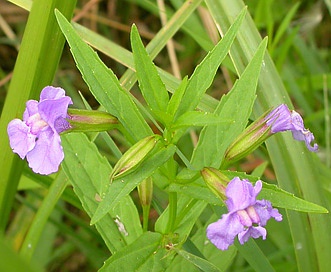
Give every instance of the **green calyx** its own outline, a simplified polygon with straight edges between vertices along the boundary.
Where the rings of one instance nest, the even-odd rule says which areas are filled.
[[[218,196],[223,202],[226,198],[225,191],[228,183],[230,181],[228,177],[223,174],[217,169],[210,167],[206,167],[201,170],[201,174],[206,184],[216,196]]]
[[[111,174],[110,179],[112,180],[126,174],[132,170],[142,162],[152,150],[159,141],[161,139],[159,135],[153,135],[142,139],[135,144],[129,149],[128,149],[115,165]]]
[[[242,132],[232,143],[227,149],[225,153],[225,156],[223,161],[222,166],[223,167],[230,164],[235,162],[245,157],[256,149],[268,138],[272,135],[270,131],[271,129],[265,122],[265,114],[255,121]]]
[[[116,128],[119,124],[117,118],[110,114],[106,112],[92,110],[72,109],[68,109],[68,116],[67,120],[70,124],[71,128],[70,128],[64,132],[96,132],[107,131]]]

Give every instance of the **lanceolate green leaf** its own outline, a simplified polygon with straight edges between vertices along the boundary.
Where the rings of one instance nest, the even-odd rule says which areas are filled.
[[[169,97],[167,90],[159,75],[155,66],[145,49],[139,35],[137,27],[133,24],[131,31],[131,43],[135,65],[136,72],[138,79],[140,89],[146,101],[152,112],[158,119],[164,122],[164,116],[168,105]]]
[[[103,196],[101,201],[91,220],[91,224],[95,224],[112,209],[113,209],[122,198],[127,195],[141,182],[145,179],[152,175],[155,170],[166,162],[176,151],[176,147],[172,145],[167,146],[169,147],[163,147],[158,151],[142,162],[139,168],[135,171],[123,177],[116,179],[114,179],[110,185],[108,185],[107,191]]]
[[[62,143],[65,154],[65,159],[62,164],[64,170],[73,186],[75,192],[79,198],[87,214],[92,217],[98,206],[98,201],[107,190],[109,182],[109,176],[111,172],[111,168],[106,159],[102,157],[94,144],[83,134],[77,133],[73,134],[67,134],[62,136]],[[111,252],[113,253],[139,237],[142,233],[142,230],[137,210],[130,197],[127,196],[122,198],[120,204],[97,223],[96,227]]]
[[[219,125],[206,127],[202,132],[199,141],[192,158],[192,164],[199,169],[206,166],[219,167],[226,149],[233,140],[245,127],[252,110],[253,104],[256,96],[255,93],[263,58],[267,43],[267,38],[260,45],[256,52],[254,57],[245,70],[241,77],[237,81],[232,89],[227,95],[223,96],[215,112],[221,120],[226,119],[231,119],[232,123],[222,123]]]
[[[263,188],[260,194],[259,193],[259,198],[268,200],[274,205],[272,206],[288,209],[302,212],[319,213],[328,213],[327,209],[321,206],[302,199],[295,196],[294,195],[283,190],[274,185],[263,183]]]
[[[220,120],[220,118],[216,115],[211,113],[195,111],[188,111],[178,118],[170,128],[175,129],[183,127],[203,126],[210,125],[214,125],[222,123],[229,123],[232,121],[228,120],[224,120],[226,119]]]
[[[216,73],[220,65],[227,54],[244,18],[246,13],[246,9],[243,9],[232,26],[221,41],[210,51],[204,59],[196,68],[193,74],[189,79],[188,85],[176,113],[176,117],[178,117],[184,113],[189,110],[193,110],[197,106],[200,101],[202,96],[211,85],[214,79]]]
[[[71,48],[72,53],[78,67],[85,81],[89,87],[91,92],[102,106],[110,113],[117,117],[121,123],[135,141],[136,141],[153,133],[131,98],[129,93],[123,90],[118,80],[112,71],[102,62],[94,51],[84,42],[81,39],[71,25],[63,16],[59,11],[56,11],[56,16],[61,29],[65,36]]]
[[[149,262],[149,259],[153,259],[157,251],[161,250],[162,235],[158,233],[146,232],[141,236],[133,243],[119,251],[107,260],[104,265],[99,271],[102,272],[115,271],[113,272],[128,271],[143,271],[139,269],[141,269],[144,265],[144,264]],[[152,267],[154,262],[152,262],[150,267],[145,267],[145,271],[153,271]],[[162,257],[155,262],[160,262]]]
[[[188,76],[185,76],[178,87],[174,92],[168,104],[166,112],[173,118],[179,106],[183,96],[187,87],[188,81]]]

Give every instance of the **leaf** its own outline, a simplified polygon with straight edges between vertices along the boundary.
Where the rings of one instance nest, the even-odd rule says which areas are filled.
[[[273,206],[286,209],[299,211],[303,212],[318,213],[328,213],[327,209],[321,206],[305,200],[298,197],[280,188],[276,185],[263,182],[262,190],[258,196],[259,199],[265,199],[270,201]],[[220,171],[225,175],[231,180],[235,177],[239,177],[241,179],[247,179],[252,182],[259,180],[259,178],[242,172],[230,171]]]
[[[259,198],[268,200],[275,206],[281,208],[289,209],[297,211],[315,213],[328,213],[329,211],[325,208],[321,206],[297,197],[290,193],[283,190],[275,185],[269,184],[264,182],[262,190],[259,195]]]
[[[108,187],[109,177],[111,172],[111,168],[106,159],[102,157],[94,144],[83,134],[78,133],[72,134],[72,133],[61,136],[65,157],[62,166],[73,187],[74,191],[79,198],[83,207],[91,218],[98,206],[96,196],[102,196]],[[121,202],[117,205],[115,209],[96,224],[96,228],[102,237],[110,251],[113,253],[139,237],[142,232],[139,216],[136,208],[131,198],[127,196],[121,199]],[[125,231],[119,228],[119,223],[122,223],[125,228]]]
[[[202,96],[210,86],[220,65],[227,54],[229,50],[240,27],[242,21],[246,14],[246,9],[244,8],[232,26],[222,39],[207,55],[201,63],[197,66],[189,80],[187,88],[182,98],[182,100],[177,110],[176,114],[176,118],[177,118],[186,112],[193,109],[197,106],[200,101]]]
[[[156,252],[159,248],[162,241],[162,235],[158,233],[150,232],[145,232],[134,242],[128,246],[122,249],[107,260],[104,265],[99,271],[111,271],[115,272],[130,271],[138,271],[149,259],[153,258]],[[147,272],[152,270],[148,269]],[[155,260],[158,262],[159,260]]]
[[[183,96],[186,90],[188,83],[188,76],[185,76],[178,87],[174,92],[168,104],[166,112],[173,118],[181,102]]]
[[[225,122],[230,123],[230,121],[228,120],[222,120],[216,115],[211,113],[195,111],[188,111],[182,115],[176,120],[172,126],[172,129],[176,129],[185,127],[198,126],[214,125]]]
[[[123,177],[116,179],[108,186],[107,191],[103,196],[102,200],[100,203],[91,220],[91,224],[95,224],[112,209],[113,209],[122,198],[127,195],[141,182],[145,179],[152,175],[155,170],[162,165],[175,153],[176,149],[175,145],[169,145],[168,147],[164,147],[152,155],[143,162],[141,164],[138,170],[130,173]]]
[[[223,96],[214,113],[219,115],[220,120],[227,119],[231,119],[232,123],[222,123],[218,125],[204,128],[200,136],[199,141],[194,151],[192,158],[192,164],[198,169],[207,166],[218,168],[223,158],[225,150],[240,132],[245,128],[252,110],[253,104],[256,96],[255,93],[265,50],[267,43],[267,39],[264,39],[261,43],[254,56],[242,75],[236,82],[232,89],[227,95]]]
[[[144,98],[152,112],[158,119],[164,122],[164,116],[168,105],[169,97],[167,90],[159,75],[155,66],[143,45],[143,44],[139,35],[137,27],[133,24],[131,31],[131,44],[137,77],[138,78],[139,86]]]
[[[96,53],[84,42],[81,39],[68,21],[63,16],[57,9],[55,12],[59,25],[69,44],[77,66],[81,73],[91,92],[99,103],[111,114],[117,117],[120,122],[129,133],[134,140],[138,140],[152,134],[152,131],[146,122],[131,98],[129,93],[123,90],[118,80],[112,71],[101,61]]]
[[[198,268],[203,271],[214,272],[218,272],[223,270],[220,270],[213,264],[204,259],[190,253],[186,251],[182,250],[177,250],[175,249],[178,254]]]

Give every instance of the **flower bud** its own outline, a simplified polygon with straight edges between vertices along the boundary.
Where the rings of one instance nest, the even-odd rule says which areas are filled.
[[[161,136],[156,135],[152,135],[145,138],[139,141],[128,150],[126,152],[119,160],[114,167],[112,172],[110,176],[111,180],[118,177],[123,175],[137,166],[141,163],[155,146],[158,141],[159,141],[160,137]]]
[[[221,167],[223,167],[244,157],[253,151],[269,137],[275,133],[287,131],[291,131],[294,139],[300,141],[304,141],[309,151],[317,152],[318,146],[316,143],[311,145],[314,140],[314,135],[307,129],[305,127],[301,116],[296,112],[294,110],[290,111],[286,104],[282,104],[272,110],[270,110],[265,113],[242,132],[228,148],[225,153],[225,157]]]
[[[151,177],[149,177],[141,182],[138,187],[138,193],[141,205],[144,206],[150,206],[151,204],[153,193],[153,181]]]
[[[223,174],[217,169],[209,167],[206,167],[201,170],[201,174],[208,187],[210,188],[213,193],[217,195],[220,199],[224,201],[226,198],[225,192],[227,185],[230,181],[228,177]]]
[[[224,160],[222,165],[232,163],[241,159],[252,152],[264,142],[268,137],[272,135],[270,130],[272,129],[267,125],[265,119],[266,114],[263,115],[244,130],[226,150]]]
[[[68,109],[68,116],[67,120],[70,124],[71,128],[65,131],[68,132],[81,132],[106,131],[112,129],[118,125],[118,121],[117,118],[106,112],[90,110],[72,109]]]

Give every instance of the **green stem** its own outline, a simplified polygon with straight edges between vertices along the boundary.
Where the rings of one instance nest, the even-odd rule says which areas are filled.
[[[7,133],[7,126],[10,121],[15,118],[21,118],[25,108],[25,104],[28,99],[37,99],[43,87],[51,84],[57,68],[61,55],[64,43],[64,38],[57,24],[54,13],[55,8],[59,9],[66,17],[70,18],[76,5],[76,0],[70,0],[66,1],[58,0],[35,0],[33,3],[14,70],[13,76],[11,82],[3,109],[0,121],[0,170],[1,174],[0,187],[0,234],[5,229],[19,180],[23,169],[24,163],[18,156],[13,153],[9,145]]]
[[[166,233],[170,233],[174,231],[176,219],[177,213],[177,193],[175,192],[170,192],[169,195],[169,218],[166,230]]]
[[[47,195],[43,201],[36,215],[28,232],[21,248],[20,254],[25,257],[26,260],[30,261],[35,251],[45,225],[56,204],[61,196],[67,185],[68,181],[63,171],[61,171],[57,177],[53,182],[51,186]]]

